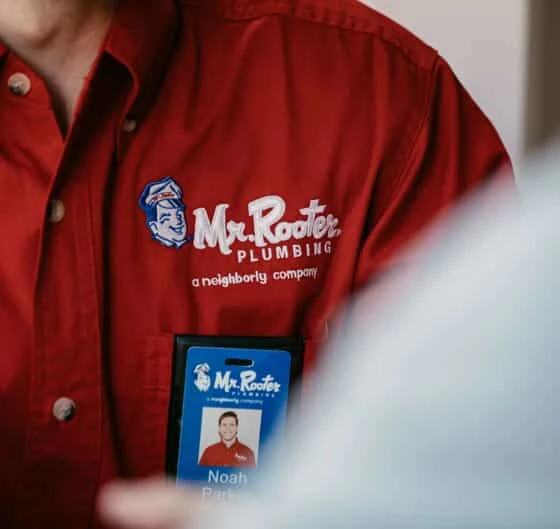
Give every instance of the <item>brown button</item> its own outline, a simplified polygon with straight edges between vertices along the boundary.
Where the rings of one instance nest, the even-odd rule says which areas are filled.
[[[54,223],[58,223],[64,218],[65,214],[65,207],[62,201],[55,199],[50,202],[48,212],[48,218],[49,222]]]
[[[126,119],[123,123],[122,127],[124,132],[130,133],[134,132],[137,128],[138,124],[136,120],[132,119]]]
[[[71,399],[66,397],[62,397],[57,399],[53,405],[52,412],[53,416],[60,422],[65,422],[71,420],[75,416],[76,410],[76,406],[75,402]]]
[[[28,76],[23,73],[14,73],[9,77],[8,82],[8,87],[12,93],[18,96],[26,96],[30,92],[31,88],[31,81]]]

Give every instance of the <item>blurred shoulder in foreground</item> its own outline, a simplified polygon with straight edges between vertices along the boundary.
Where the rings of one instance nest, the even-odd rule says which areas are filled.
[[[509,195],[489,201],[483,198],[465,206],[427,254],[411,260],[415,278],[407,284],[407,296],[381,307],[367,292],[354,302],[352,330],[335,340],[318,381],[310,406],[278,460],[260,502],[228,516],[227,528],[237,525],[244,528],[295,529],[367,527],[435,528],[553,527],[560,523],[557,498],[560,491],[559,422],[560,387],[558,383],[560,340],[560,156],[546,152],[539,161],[520,173],[526,185],[520,200]],[[204,529],[227,527],[218,521]]]

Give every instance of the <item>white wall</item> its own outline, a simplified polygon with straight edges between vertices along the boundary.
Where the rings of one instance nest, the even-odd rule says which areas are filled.
[[[524,148],[524,110],[526,94],[526,62],[529,28],[528,12],[530,0],[366,0],[365,3],[389,16],[413,32],[436,49],[446,59],[477,102],[491,119],[503,138],[516,165],[522,157]]]

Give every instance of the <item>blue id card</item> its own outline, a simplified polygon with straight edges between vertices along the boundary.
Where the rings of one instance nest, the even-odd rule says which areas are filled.
[[[175,410],[170,419],[175,421],[176,427],[170,438],[168,468],[178,481],[199,488],[203,499],[220,501],[241,500],[251,495],[251,490],[267,457],[267,449],[272,439],[283,434],[287,414],[290,385],[293,380],[293,351],[282,349],[233,346],[190,345],[182,351],[183,361],[176,362],[175,369],[181,369],[182,373],[175,373]]]

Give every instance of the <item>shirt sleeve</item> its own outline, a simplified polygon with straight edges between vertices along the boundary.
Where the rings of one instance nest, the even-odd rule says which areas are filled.
[[[209,448],[206,448],[203,453],[199,461],[199,466],[211,466],[209,459],[210,459],[209,450]]]
[[[255,467],[256,465],[255,456],[253,450],[252,451],[249,447],[248,449],[248,454],[247,452],[248,459],[247,466],[250,467]]]
[[[406,154],[397,172],[383,174],[374,184],[365,231],[354,278],[354,285],[357,289],[399,261],[401,251],[425,228],[449,208],[474,190],[504,175],[513,182],[510,159],[496,130],[456,77],[449,66],[441,57],[437,57],[431,70],[426,92],[425,110],[418,114],[418,121],[412,125],[414,132],[408,145],[401,145]]]

